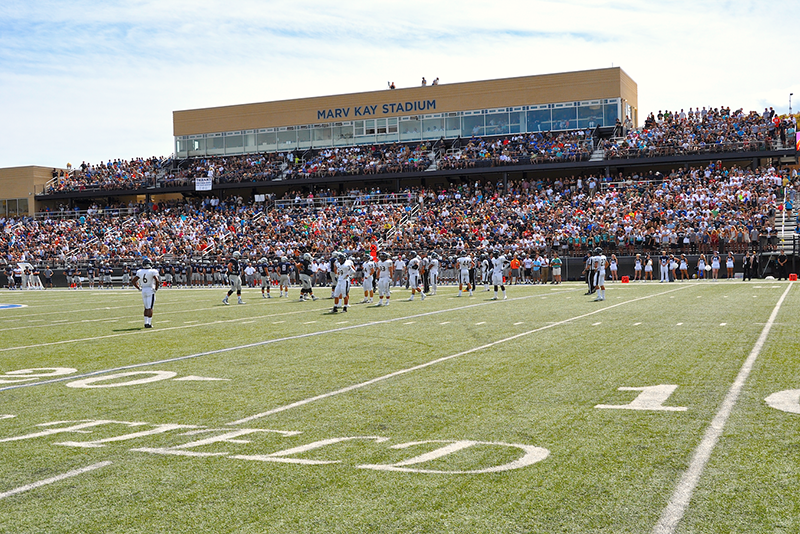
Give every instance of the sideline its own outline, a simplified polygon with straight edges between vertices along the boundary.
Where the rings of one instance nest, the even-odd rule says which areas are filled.
[[[1,387],[0,392],[9,390],[74,380],[96,376],[109,373],[187,360],[195,358],[262,346],[275,343],[335,333],[372,326],[390,323],[478,307],[540,297],[540,294],[518,297],[502,301],[485,301],[454,308],[449,308],[400,317],[374,321],[332,329],[266,340],[238,346],[230,347],[150,362],[146,362],[91,372],[79,375],[71,375],[49,380]],[[25,348],[107,338],[140,333],[140,331],[85,339],[68,340],[25,347],[20,348]],[[211,324],[226,323],[243,320],[243,317],[230,320],[218,321],[212,323],[194,324],[175,327],[163,328],[156,331],[204,326]],[[293,312],[254,317],[248,319],[256,319],[304,313],[311,310],[300,310]],[[330,308],[327,307],[316,311],[322,311]],[[2,351],[14,349],[0,349]]]
[[[664,295],[681,290],[689,285],[662,292],[637,298],[608,306],[580,315],[524,332],[451,355],[443,357],[409,368],[393,372],[383,376],[299,401],[228,423],[226,425],[238,425],[317,401],[365,387],[386,380],[469,354],[479,351],[523,337],[600,313],[623,305]]]
[[[59,475],[10,490],[6,492],[0,493],[0,499],[1,499],[50,484],[86,473],[112,464],[112,461],[105,461],[94,464]]]
[[[752,350],[742,366],[734,382],[728,392],[719,410],[708,427],[702,440],[694,452],[690,465],[684,473],[658,523],[653,530],[653,534],[673,534],[683,517],[706,465],[723,432],[726,423],[737,401],[759,355],[765,343],[779,311],[793,284],[791,281],[779,299]]]

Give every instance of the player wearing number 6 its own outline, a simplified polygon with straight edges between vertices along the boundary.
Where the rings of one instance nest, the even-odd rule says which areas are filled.
[[[141,291],[144,305],[144,328],[152,328],[152,319],[155,300],[155,293],[160,286],[160,281],[157,270],[153,268],[150,258],[144,258],[142,262],[142,268],[137,271],[132,281],[132,285]]]

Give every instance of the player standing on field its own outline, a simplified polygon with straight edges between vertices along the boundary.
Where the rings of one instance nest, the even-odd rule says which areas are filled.
[[[422,263],[415,250],[409,253],[408,270],[409,285],[411,289],[411,295],[408,301],[413,301],[415,293],[419,293],[422,300],[425,300],[426,296],[422,290],[422,276],[421,272],[422,268]]]
[[[429,283],[429,287],[431,291],[430,295],[431,294],[435,295],[437,290],[439,269],[440,263],[438,254],[434,251],[430,256],[429,270],[428,275]]]
[[[459,292],[457,296],[461,298],[464,286],[465,284],[470,296],[473,296],[472,287],[470,283],[470,271],[474,268],[474,263],[467,250],[465,249],[464,253],[457,259],[457,267],[459,271]]]
[[[507,296],[505,287],[503,283],[503,272],[508,262],[503,254],[502,256],[497,250],[492,253],[492,258],[491,262],[492,268],[491,274],[492,280],[492,284],[494,287],[494,295],[491,300],[498,300],[498,286],[502,289],[503,295],[503,299],[506,300]]]
[[[373,283],[376,270],[376,263],[368,256],[366,261],[362,263],[363,281],[362,285],[364,293],[364,298],[360,303],[372,303],[374,295],[374,287]]]
[[[336,253],[336,260],[334,263],[334,271],[337,278],[337,283],[334,292],[334,304],[332,312],[337,314],[339,301],[343,300],[343,311],[347,312],[349,301],[349,292],[351,280],[356,271],[352,261],[346,258],[345,254],[341,253]]]
[[[141,291],[144,305],[144,328],[152,328],[152,319],[155,300],[155,294],[160,286],[160,280],[158,275],[158,271],[153,268],[149,258],[144,258],[142,262],[142,268],[137,271],[131,283],[136,289]]]
[[[236,292],[238,300],[238,304],[244,304],[241,297],[242,286],[241,281],[242,267],[240,261],[241,256],[239,252],[235,251],[228,263],[228,274],[229,282],[231,287],[222,301],[225,306],[229,304],[228,299],[235,290]]]
[[[594,249],[594,255],[591,259],[592,263],[592,269],[594,272],[594,286],[597,292],[597,296],[594,301],[605,301],[605,288],[604,284],[605,276],[605,271],[608,264],[607,258],[599,247]]]
[[[379,261],[377,264],[377,271],[379,275],[377,284],[379,295],[379,302],[376,306],[388,306],[391,294],[390,292],[394,266],[394,262],[391,260],[386,252],[381,252],[379,255]]]
[[[302,257],[301,261],[296,266],[299,273],[299,278],[301,285],[301,290],[300,301],[306,301],[310,298],[315,301],[319,298],[313,295],[312,282],[313,271],[312,269],[313,259],[311,253],[305,253]]]

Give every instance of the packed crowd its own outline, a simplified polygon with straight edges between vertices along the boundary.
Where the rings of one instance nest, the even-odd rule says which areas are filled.
[[[104,163],[94,164],[82,162],[80,166],[74,169],[69,163],[66,170],[53,169],[53,180],[50,185],[48,192],[99,190],[135,189],[156,184],[156,180],[160,171],[167,168],[172,160],[167,158],[152,157],[147,159],[139,158],[128,160],[110,160]]]
[[[775,114],[774,110],[766,109],[760,114],[754,111],[747,113],[740,109],[732,112],[730,107],[710,108],[690,108],[688,113],[682,109],[678,112],[667,111],[649,115],[642,128],[628,131],[625,138],[604,140],[599,146],[604,149],[607,159],[686,155],[716,152],[773,150],[779,148],[778,141],[784,146],[794,138],[796,125],[793,118],[783,120]]]
[[[585,161],[589,159],[592,153],[591,130],[578,130],[567,132],[555,132],[523,134],[499,138],[471,138],[466,145],[459,150],[451,150],[440,159],[437,165],[439,169],[458,169],[489,166]]]
[[[200,157],[178,162],[163,158],[116,160],[96,165],[82,163],[79,168],[54,172],[54,179],[46,192],[134,189],[157,184],[164,187],[192,185],[197,177],[211,178],[215,183],[253,182],[391,173],[421,172],[432,167],[445,170],[545,163],[586,161],[591,157],[594,141],[590,130],[522,134],[500,137],[474,137],[457,141],[452,149],[446,151],[428,143],[370,145],[307,150],[303,152],[262,153],[231,156]],[[625,137],[596,141],[607,159],[638,158],[738,151],[756,151],[791,146],[797,126],[794,118],[782,119],[771,110],[745,112],[741,109],[732,112],[729,107],[709,108],[676,112],[667,111],[649,115],[640,129],[625,128]]]
[[[574,177],[545,182],[475,183],[441,190],[411,189],[389,195],[374,192],[353,192],[348,198],[334,197],[331,191],[311,196],[293,192],[271,202],[249,204],[241,198],[218,199],[210,196],[201,201],[137,204],[133,215],[117,216],[101,209],[77,218],[0,220],[0,252],[5,262],[78,263],[98,259],[118,264],[145,256],[183,259],[212,258],[238,249],[248,258],[273,257],[310,251],[324,256],[334,250],[363,251],[373,243],[390,251],[419,250],[438,251],[443,257],[466,249],[474,251],[502,249],[509,253],[559,252],[563,255],[581,255],[596,246],[622,254],[662,250],[690,253],[734,252],[771,247],[783,213],[793,218],[798,186],[796,172],[769,168],[756,169],[724,168],[717,162],[700,169],[676,170],[664,176],[654,174],[629,176],[608,188],[596,177]]]

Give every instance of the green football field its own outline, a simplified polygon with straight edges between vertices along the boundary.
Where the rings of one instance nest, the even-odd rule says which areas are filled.
[[[606,302],[592,302],[580,284],[509,287],[507,300],[490,301],[491,292],[456,298],[457,288],[443,287],[432,298],[407,302],[408,290],[394,290],[390,307],[353,305],[348,313],[329,314],[332,301],[298,302],[297,297],[262,299],[258,290],[244,290],[245,305],[222,306],[223,289],[159,290],[152,329],[142,329],[142,300],[135,290],[2,292],[0,302],[0,533],[264,533],[269,532],[528,533],[800,533],[800,344],[798,332],[800,293],[790,282],[752,282],[609,284]]]

